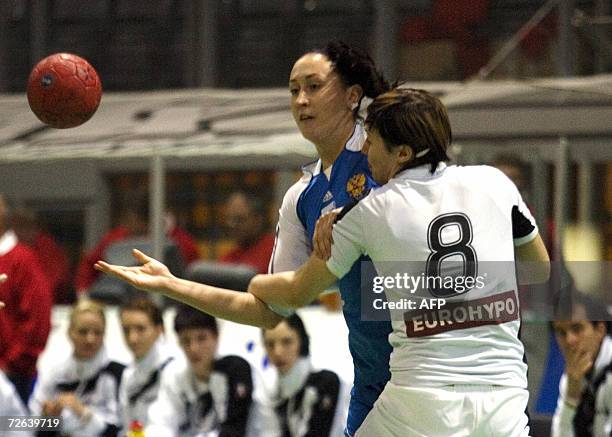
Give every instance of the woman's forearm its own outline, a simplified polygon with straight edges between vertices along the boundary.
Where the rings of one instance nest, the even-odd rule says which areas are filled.
[[[168,278],[164,292],[166,296],[194,307],[215,317],[242,324],[268,328],[272,328],[283,318],[274,312],[262,301],[251,293],[218,288],[179,278]]]

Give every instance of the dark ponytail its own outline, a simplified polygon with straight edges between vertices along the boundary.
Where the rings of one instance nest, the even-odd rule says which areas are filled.
[[[365,95],[366,96],[373,99],[379,95],[390,90],[391,86],[379,71],[371,57],[364,51],[352,47],[341,41],[331,41],[322,49],[312,51],[314,52],[324,54],[332,63],[336,72],[346,86],[360,85],[363,90],[363,93],[358,103],[358,105],[354,110],[354,115],[358,114],[361,101]]]

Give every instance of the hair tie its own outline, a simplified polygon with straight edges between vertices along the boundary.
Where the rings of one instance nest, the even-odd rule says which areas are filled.
[[[428,153],[429,153],[430,149],[428,148],[416,153],[416,158],[420,158],[424,156]]]

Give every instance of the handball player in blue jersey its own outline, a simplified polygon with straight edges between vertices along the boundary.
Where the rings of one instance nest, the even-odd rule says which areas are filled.
[[[329,43],[325,49],[304,54],[295,64],[291,72],[289,84],[293,116],[303,136],[314,143],[321,159],[303,168],[304,176],[289,189],[284,198],[279,214],[276,243],[270,265],[270,273],[294,270],[306,262],[312,250],[311,242],[317,220],[323,213],[359,200],[364,197],[375,184],[368,169],[367,156],[361,151],[366,139],[364,125],[357,116],[363,96],[374,98],[388,89],[388,85],[377,70],[369,56],[342,43]],[[352,436],[362,422],[390,377],[388,362],[391,349],[388,339],[391,329],[390,321],[361,321],[361,264],[366,258],[362,257],[337,284],[343,301],[343,312],[349,331],[349,348],[354,362],[354,381],[348,415],[346,433]],[[280,308],[271,307],[278,314],[289,315]]]
[[[314,144],[319,156],[317,161],[303,168],[303,177],[287,191],[280,209],[276,241],[270,265],[271,273],[295,270],[307,261],[312,251],[312,239],[317,219],[324,213],[364,198],[374,184],[368,168],[367,155],[361,152],[366,139],[364,126],[358,115],[363,97],[374,98],[390,88],[368,55],[341,42],[331,42],[324,49],[308,52],[295,62],[289,78],[292,114],[303,136]],[[337,284],[343,301],[343,313],[349,329],[349,347],[354,363],[354,379],[345,434],[352,436],[365,418],[389,379],[389,357],[391,350],[388,337],[392,330],[390,321],[361,321],[361,262],[368,258],[362,257]],[[249,293],[236,293],[226,290],[218,290],[214,293],[199,293],[195,296],[184,295],[178,290],[156,290],[215,316],[236,322],[271,328],[285,316],[291,314],[292,310],[268,305]],[[137,258],[144,263],[150,258],[136,254]],[[165,275],[164,271],[148,271],[145,273]],[[189,281],[180,280],[184,287],[191,288]]]

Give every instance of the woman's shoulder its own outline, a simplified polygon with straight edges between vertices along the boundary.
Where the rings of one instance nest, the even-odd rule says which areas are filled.
[[[341,383],[339,376],[334,372],[330,370],[324,369],[320,370],[311,372],[306,382],[306,385],[310,385],[322,389],[326,391],[331,390],[338,390]]]

